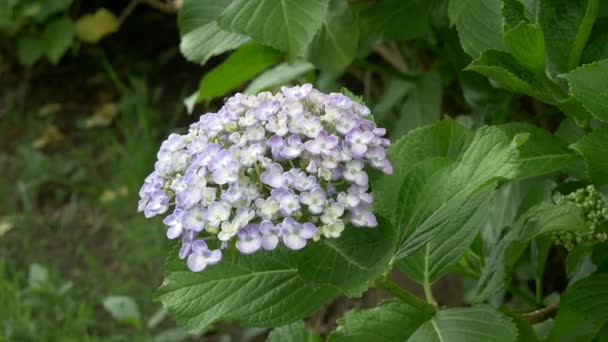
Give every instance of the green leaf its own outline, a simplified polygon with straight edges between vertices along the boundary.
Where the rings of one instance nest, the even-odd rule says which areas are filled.
[[[283,51],[287,51],[290,59],[295,58],[312,39],[321,27],[327,11],[329,0],[236,0],[224,11],[219,21],[221,26],[227,30],[244,34],[249,36],[261,43]]]
[[[319,336],[313,333],[306,329],[304,322],[298,321],[287,325],[283,326],[273,329],[269,335],[266,341],[269,342],[320,342],[321,340]]]
[[[472,62],[465,70],[478,72],[498,82],[503,86],[511,91],[524,94],[535,97],[546,103],[553,104],[557,102],[553,93],[554,90],[548,81],[523,68],[515,59],[513,56],[505,52],[494,50],[486,50],[480,57]]]
[[[220,17],[222,13],[234,0],[184,0],[178,14],[178,27],[182,36],[214,21]]]
[[[515,323],[517,327],[517,342],[541,342],[533,327],[526,321],[516,316],[509,316]]]
[[[587,43],[583,51],[581,58],[581,63],[584,64],[591,63],[599,60],[608,58],[608,18],[598,18],[595,23]]]
[[[47,24],[42,34],[41,41],[42,39],[42,48],[49,61],[53,64],[57,64],[61,58],[72,45],[74,38],[74,25],[70,18],[66,16],[63,16],[52,21]]]
[[[204,64],[209,58],[237,48],[246,43],[251,39],[241,34],[225,31],[218,26],[217,20],[224,10],[234,0],[185,0],[178,14],[178,22],[181,36],[180,49],[183,55],[189,60],[195,63]]]
[[[565,293],[561,296],[560,307],[556,318],[554,327],[550,332],[547,341],[575,341],[580,342],[587,341],[591,341],[594,337],[608,320],[608,310],[605,309],[608,305],[608,274],[596,274],[575,283],[567,289]]]
[[[543,234],[554,231],[581,230],[585,228],[585,222],[582,217],[580,210],[572,204],[556,205],[544,202],[530,209],[522,215],[502,239],[495,246],[488,257],[477,286],[476,302],[482,302],[499,290],[503,288],[513,267],[526,248],[530,241]]]
[[[405,136],[393,143],[387,151],[387,155],[393,166],[393,175],[385,176],[373,181],[374,203],[374,211],[387,218],[392,218],[398,208],[397,201],[400,192],[395,189],[400,189],[407,174],[416,165],[427,158],[444,157],[454,160],[466,149],[472,137],[471,133],[456,122],[448,118],[430,126],[421,127],[411,131]]]
[[[543,33],[538,25],[534,24],[523,24],[523,23],[509,30],[504,33],[504,37],[505,43],[516,61],[528,70],[538,74],[543,74],[545,69],[545,50]]]
[[[380,35],[392,39],[406,40],[422,36],[429,30],[429,2],[422,0],[383,0],[377,2],[361,11],[360,13],[362,33],[365,37],[372,37],[375,35]]]
[[[32,33],[28,33],[28,34],[20,36],[17,43],[17,55],[21,64],[25,66],[29,67],[36,63],[42,56],[41,43],[40,38],[36,34]]]
[[[388,270],[397,239],[396,232],[393,226],[384,219],[380,218],[378,227],[374,229],[364,229],[348,226],[349,234],[345,234],[338,239],[326,239],[321,242],[307,247],[299,264],[300,274],[303,280],[319,284],[326,284],[340,288],[347,296],[358,296],[370,287],[376,279]]]
[[[359,36],[359,28],[357,20],[355,16],[350,9],[346,0],[332,0],[330,4],[328,12],[322,24],[321,29],[313,39],[308,48],[308,59],[313,63],[320,68],[335,71],[340,71],[347,67],[353,60],[357,51]]]
[[[180,50],[185,57],[190,61],[199,64],[204,64],[211,57],[237,48],[250,41],[248,37],[240,34],[228,32],[221,29],[215,21],[213,21],[183,35],[180,44]]]
[[[514,342],[517,337],[517,328],[511,319],[488,306],[478,306],[467,308],[452,308],[439,311],[431,320],[425,323],[410,337],[408,341],[417,342],[486,342],[490,341],[497,342]]]
[[[282,63],[264,72],[254,79],[243,92],[250,94],[256,94],[262,91],[272,89],[283,85],[315,69],[314,66],[310,63],[303,61],[296,61],[292,64]]]
[[[392,227],[380,221],[380,226],[374,230],[348,227],[339,239],[333,240],[328,239],[312,243],[299,253],[282,248],[270,252],[260,252],[250,255],[237,254],[225,255],[220,263],[197,274],[187,269],[185,261],[177,258],[177,248],[171,252],[166,267],[166,276],[158,295],[164,306],[180,324],[191,330],[201,329],[220,319],[236,321],[252,326],[278,326],[304,318],[333,298],[340,290],[349,295],[358,295],[386,270],[394,249],[395,233]]]
[[[492,199],[488,210],[487,219],[484,229],[481,232],[481,238],[483,242],[483,255],[486,256],[492,253],[493,249],[504,235],[506,227],[513,227],[518,218],[529,209],[542,202],[551,201],[553,190],[556,186],[555,182],[549,179],[543,179],[531,178],[507,183],[500,186],[495,195]]]
[[[585,65],[569,73],[562,75],[562,77],[568,80],[570,87],[570,93],[580,101],[591,114],[601,121],[608,122],[608,92],[604,91],[608,88],[608,58],[594,63]]]
[[[480,191],[474,194],[474,198],[471,203],[458,213],[458,218],[443,226],[437,235],[415,253],[398,261],[397,266],[410,278],[423,285],[429,285],[433,283],[449,271],[450,267],[462,257],[473,242],[481,227],[485,223],[487,214],[487,207],[494,193],[494,185],[485,187]]]
[[[527,141],[519,147],[521,165],[519,178],[529,178],[561,170],[565,168],[569,163],[578,158],[577,154],[569,148],[566,142],[548,132],[546,130],[530,124],[522,123],[510,123],[508,124],[497,126],[506,133],[510,138],[522,133],[529,133],[530,135]]]
[[[544,0],[540,2],[539,13],[539,23],[544,33],[548,68],[552,75],[556,75],[567,72],[577,67],[584,47],[586,43],[596,17],[598,5],[598,0]]]
[[[400,117],[391,131],[391,137],[399,137],[415,128],[433,123],[439,120],[441,115],[442,87],[440,74],[436,68],[433,68],[423,75],[416,83],[403,104]]]
[[[282,54],[275,50],[256,43],[251,43],[240,48],[233,53],[221,64],[207,73],[202,79],[199,86],[198,102],[219,97],[224,95],[235,89],[245,82],[276,63],[282,58]]]
[[[565,114],[569,117],[576,121],[577,125],[583,127],[587,125],[591,117],[590,113],[576,97],[571,95],[566,101],[563,101],[558,104],[558,108]]]
[[[361,310],[353,310],[347,313],[343,318],[339,319],[337,329],[329,335],[328,342],[341,342],[394,341],[406,341],[423,323],[431,318],[428,313],[423,312],[400,301],[395,299],[390,299],[382,302],[374,308]]]
[[[594,184],[601,185],[608,184],[608,156],[606,143],[608,142],[608,127],[604,126],[593,132],[588,134],[572,145],[572,147],[582,155],[585,160],[587,168],[587,174]]]
[[[200,330],[221,319],[234,321],[253,326],[278,326],[290,323],[308,316],[334,297],[338,291],[336,287],[319,285],[305,281],[300,276],[298,266],[302,254],[281,248],[271,252],[260,252],[250,255],[233,254],[224,256],[221,262],[199,273],[194,273],[188,269],[185,262],[177,257],[177,249],[172,250],[165,267],[166,274],[162,285],[158,292],[158,297],[163,305],[176,321],[190,331]]]
[[[502,35],[501,0],[450,0],[448,8],[448,15],[452,24],[456,25],[463,50],[474,58],[480,57],[483,52],[488,49],[501,50],[506,50]]]
[[[469,147],[457,160],[435,170],[415,169],[406,176],[401,188],[400,193],[392,219],[401,235],[399,247],[396,256],[400,258],[410,255],[436,235],[438,231],[452,224],[460,224],[463,216],[470,215],[481,205],[475,195],[485,186],[503,179],[512,179],[518,175],[518,152],[516,147],[501,129],[493,127],[483,127],[478,130]]]
[[[104,299],[103,303],[103,307],[111,314],[113,318],[119,322],[124,323],[136,325],[140,324],[141,315],[138,308],[137,304],[134,299],[128,296],[120,296],[116,295],[114,296],[110,296]]]
[[[532,265],[534,269],[535,291],[536,302],[541,303],[544,297],[543,292],[543,283],[545,272],[545,267],[551,248],[553,245],[553,237],[547,236],[540,236],[533,241],[530,248],[531,252]]]

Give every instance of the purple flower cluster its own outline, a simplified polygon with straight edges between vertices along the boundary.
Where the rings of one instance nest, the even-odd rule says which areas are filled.
[[[384,149],[391,143],[384,137],[385,131],[366,118],[371,114],[368,108],[339,93],[324,94],[306,84],[290,88],[283,87],[279,93],[264,92],[256,96],[240,94],[231,97],[217,113],[204,113],[185,135],[172,134],[161,145],[154,171],[146,179],[140,193],[139,209],[147,218],[174,210],[162,221],[168,226],[167,235],[170,239],[182,238],[182,247],[179,254],[196,273],[220,261],[222,248],[227,248],[232,240],[240,253],[249,254],[261,249],[272,250],[282,243],[289,249],[298,250],[305,247],[309,239],[338,238],[348,224],[359,227],[376,227],[377,221],[369,207],[373,200],[368,188],[368,176],[364,166],[369,165],[388,174],[393,171]],[[221,241],[219,249],[210,249],[205,241],[212,238]]]

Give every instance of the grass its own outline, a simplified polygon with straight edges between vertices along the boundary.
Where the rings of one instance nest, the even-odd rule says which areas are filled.
[[[160,304],[153,302],[153,293],[162,280],[162,264],[171,243],[166,240],[161,221],[145,219],[136,212],[139,186],[152,167],[160,141],[177,125],[181,112],[181,100],[164,106],[160,102],[162,90],[152,88],[144,81],[135,77],[122,84],[113,75],[114,81],[109,83],[117,95],[110,101],[119,113],[108,127],[86,128],[87,114],[95,110],[91,106],[79,114],[63,103],[51,114],[42,114],[45,100],[54,96],[30,93],[32,104],[26,106],[14,99],[4,102],[17,104],[6,109],[0,125],[0,194],[0,229],[0,273],[0,340],[73,341],[103,340],[122,341],[161,339],[179,340],[188,337],[159,312]],[[135,301],[141,316],[134,321],[115,317],[103,305],[105,299],[114,295],[127,296]],[[41,272],[44,279],[40,284],[31,281]],[[61,134],[53,136],[48,127],[55,127]],[[106,68],[106,73],[113,74],[113,70]],[[7,93],[5,97],[18,95]]]

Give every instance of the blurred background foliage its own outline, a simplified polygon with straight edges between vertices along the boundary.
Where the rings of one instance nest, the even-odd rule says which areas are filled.
[[[545,66],[545,55],[559,50],[559,45],[544,44],[534,0],[504,2],[513,5],[512,20],[501,24],[501,1],[392,0],[372,1],[331,0],[327,9],[318,1],[302,1],[312,24],[288,26],[302,17],[300,12],[276,18],[275,1],[255,0],[268,9],[256,14],[243,1],[79,0],[2,0],[0,10],[0,340],[30,341],[137,340],[171,341],[190,340],[262,340],[266,330],[241,330],[225,324],[191,336],[175,326],[152,296],[162,277],[162,264],[170,245],[159,220],[146,220],[135,212],[138,188],[152,166],[160,141],[172,131],[181,131],[201,113],[219,109],[223,98],[238,90],[249,93],[276,89],[282,84],[310,82],[325,93],[346,88],[363,97],[378,124],[388,128],[391,139],[396,139],[413,129],[449,116],[468,128],[521,120],[557,132],[570,143],[600,124],[592,108],[584,107],[570,92],[567,80],[557,77],[581,64],[608,57],[608,4],[600,0],[596,19],[587,26],[589,42],[567,66],[556,62]],[[444,304],[469,288],[465,280],[444,290]],[[566,274],[551,274],[547,287],[563,290]],[[522,283],[534,276],[525,262],[517,271]],[[519,44],[522,33],[539,49],[524,49]],[[275,21],[282,29],[264,30],[263,20]],[[563,264],[564,252],[557,250],[554,262]],[[476,21],[486,28],[481,31],[470,22]],[[534,296],[524,288],[521,298]]]

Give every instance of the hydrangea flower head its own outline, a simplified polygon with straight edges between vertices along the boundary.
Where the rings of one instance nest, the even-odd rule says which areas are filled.
[[[221,261],[221,249],[233,246],[244,255],[263,250],[272,250],[282,245],[293,250],[303,249],[311,240],[339,238],[345,229],[377,226],[376,218],[369,208],[373,200],[369,190],[367,167],[375,168],[388,174],[393,172],[384,150],[391,143],[384,136],[385,130],[377,127],[369,118],[370,109],[340,93],[324,94],[307,84],[290,88],[283,87],[279,93],[266,92],[255,95],[238,94],[228,99],[219,111],[202,115],[199,121],[191,125],[186,135],[172,134],[161,145],[154,171],[147,177],[141,189],[138,210],[146,216],[167,215],[163,221],[167,227],[167,238],[183,240],[179,255],[193,272],[198,272]],[[210,249],[206,240],[220,240],[219,249]]]

